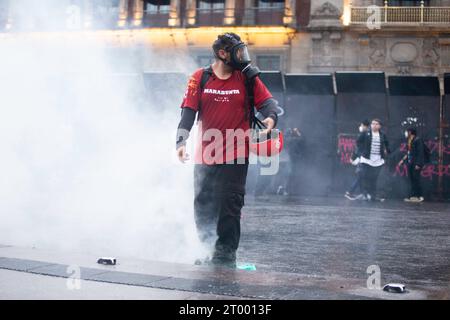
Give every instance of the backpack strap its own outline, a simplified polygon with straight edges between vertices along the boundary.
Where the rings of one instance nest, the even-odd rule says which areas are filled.
[[[246,100],[248,107],[246,110],[246,118],[249,120],[250,128],[254,128],[256,125],[260,128],[265,127],[265,126],[260,120],[256,118],[254,110],[254,90],[255,78],[260,74],[259,69],[258,72],[254,74],[254,75],[250,77],[246,77],[245,81],[246,95]],[[201,93],[202,93],[206,84],[209,79],[213,74],[213,71],[211,65],[203,68],[203,73],[201,78],[200,87]],[[201,98],[198,106],[197,123],[201,117]]]
[[[202,90],[202,92],[207,82],[213,73],[213,71],[211,65],[208,66],[203,68],[203,72],[201,80],[200,87]]]
[[[257,126],[260,128],[265,128],[265,126],[255,115],[254,87],[256,78],[260,75],[261,71],[257,67],[249,65],[241,71],[245,78],[246,98],[246,102],[248,106],[246,110],[246,117],[249,121],[250,128],[253,129]]]
[[[255,115],[255,111],[254,90],[255,80],[256,76],[250,78],[246,78],[245,84],[246,90],[246,94],[248,107],[246,111],[246,117],[249,121],[250,128],[254,129],[257,125],[260,128],[265,128],[265,126]]]
[[[213,73],[213,71],[211,65],[208,66],[203,68],[203,71],[200,83],[200,96],[203,92],[203,90],[206,84]],[[200,119],[201,115],[201,98],[199,101],[197,119],[197,123]]]
[[[428,146],[425,142],[425,140],[421,139],[422,140],[421,142],[423,145],[424,160],[424,164],[432,163],[431,162],[431,151]]]

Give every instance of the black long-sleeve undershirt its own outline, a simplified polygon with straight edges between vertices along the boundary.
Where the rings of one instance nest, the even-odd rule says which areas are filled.
[[[273,98],[269,98],[263,102],[261,108],[257,111],[262,114],[264,118],[268,118],[269,117],[273,119],[275,123],[274,126],[278,125],[277,124],[278,118],[277,110],[278,112],[278,101]]]
[[[178,149],[180,146],[185,145],[187,140],[189,136],[189,133],[193,126],[195,121],[196,111],[187,107],[182,108],[181,117],[178,127],[176,141],[176,148]],[[274,121],[276,126],[278,119],[277,110],[278,112],[278,103],[274,98],[269,98],[262,103],[261,108],[257,111],[262,114],[264,118],[271,117]]]
[[[189,133],[195,121],[196,111],[190,108],[184,107],[186,108],[182,108],[181,117],[181,119],[177,129],[176,146],[177,149],[181,146],[186,144],[186,142],[189,136]]]

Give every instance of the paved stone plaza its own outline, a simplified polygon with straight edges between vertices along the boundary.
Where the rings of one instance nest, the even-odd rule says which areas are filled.
[[[96,257],[80,254],[67,254],[5,245],[0,247],[0,299],[224,299],[450,299],[450,218],[450,205],[446,203],[405,204],[394,200],[381,203],[352,202],[335,198],[295,199],[270,197],[255,199],[248,196],[243,212],[242,235],[238,258],[239,262],[256,264],[256,271],[233,270],[192,265],[118,258],[120,263],[115,266],[104,266],[96,264]],[[367,267],[377,265],[381,273],[381,286],[387,283],[403,283],[408,291],[402,294],[388,293],[381,290],[367,288]],[[68,290],[68,266],[80,266],[81,289]]]

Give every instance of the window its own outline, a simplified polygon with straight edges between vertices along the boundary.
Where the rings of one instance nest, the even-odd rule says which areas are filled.
[[[197,1],[197,8],[203,10],[220,10],[225,8],[225,1],[213,0],[199,0],[201,1]]]
[[[0,1],[0,29],[6,28],[7,27],[8,15],[9,5],[8,1]]]
[[[110,15],[117,15],[119,12],[119,0],[95,0],[97,1],[93,1],[93,6],[92,4],[94,17],[101,18],[107,18],[112,16]]]
[[[420,0],[388,0],[388,6],[393,6],[391,7],[400,6],[413,7],[422,5]],[[424,6],[429,6],[430,4],[430,0],[424,0]]]
[[[265,71],[277,71],[281,70],[281,56],[279,55],[258,55],[256,60],[256,64],[260,70]]]
[[[170,0],[146,0],[145,3],[144,11],[148,13],[151,13],[155,14],[160,13],[168,13],[170,10]]]
[[[283,0],[257,0],[257,7],[260,8],[284,8],[285,4],[285,1]]]
[[[202,55],[197,57],[197,62],[199,67],[209,66],[211,64],[215,61],[215,58],[211,55]]]

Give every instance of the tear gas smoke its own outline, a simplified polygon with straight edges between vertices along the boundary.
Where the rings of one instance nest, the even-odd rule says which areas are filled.
[[[126,256],[169,261],[190,262],[202,252],[195,232],[192,203],[192,167],[173,162],[174,153],[174,132],[179,119],[179,105],[185,88],[169,93],[167,100],[151,100],[142,78],[143,66],[147,60],[147,72],[153,66],[169,65],[177,72],[191,73],[196,67],[184,51],[176,51],[167,64],[167,54],[154,54],[151,44],[119,49],[100,37],[86,37],[71,33],[58,32],[54,34],[11,33],[0,35],[0,243],[13,245],[66,250],[103,255]],[[53,6],[38,9],[37,13],[51,18]],[[33,18],[31,10],[27,10],[27,18]],[[38,2],[42,5],[56,2]]]

